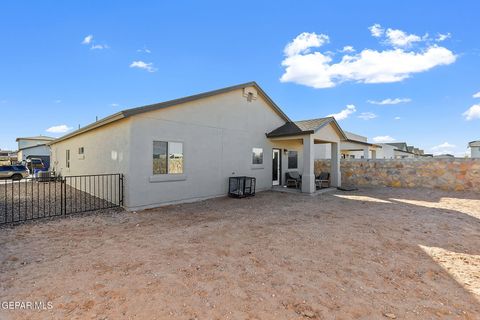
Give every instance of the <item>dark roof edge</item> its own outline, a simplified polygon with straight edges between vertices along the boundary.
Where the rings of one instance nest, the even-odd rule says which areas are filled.
[[[27,149],[29,149],[41,146],[45,146],[48,144],[46,143],[42,143],[44,144],[39,144],[32,146],[30,146],[18,149],[17,153],[19,151],[21,151]]]
[[[120,112],[126,117],[127,117],[141,113],[152,111],[162,108],[168,107],[196,100],[213,96],[224,93],[243,88],[251,86],[254,86],[266,100],[270,103],[273,108],[285,121],[289,122],[291,121],[289,118],[278,106],[255,81],[250,81],[252,82],[248,82],[236,85],[197,94],[176,99],[154,104],[139,107],[125,110]]]
[[[369,142],[360,141],[352,139],[348,139],[345,141],[349,142],[356,143],[364,145],[372,146],[382,148],[382,146],[377,144],[367,143]]]
[[[39,136],[37,137],[18,137],[16,138],[16,142],[18,142],[18,140],[48,140],[52,141],[56,139],[55,138],[46,136]]]
[[[244,83],[219,89],[172,100],[130,109],[123,110],[107,117],[97,121],[50,142],[49,145],[57,143],[75,136],[121,119],[142,113],[151,111],[197,100],[243,88],[250,86],[254,86],[268,103],[269,103],[276,113],[287,122],[292,122],[289,118],[255,81],[254,81]]]
[[[316,131],[312,130],[307,130],[305,131],[301,131],[293,133],[289,133],[275,134],[266,133],[266,136],[269,138],[273,138],[291,136],[296,136],[301,135],[312,134]]]

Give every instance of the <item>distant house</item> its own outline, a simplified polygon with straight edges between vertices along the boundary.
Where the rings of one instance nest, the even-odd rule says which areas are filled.
[[[435,158],[454,158],[455,156],[451,154],[441,154],[433,156]]]
[[[192,201],[225,195],[228,190],[228,177],[233,176],[251,176],[256,178],[258,191],[285,184],[286,171],[297,171],[302,175],[301,192],[315,193],[314,154],[314,145],[324,143],[330,145],[332,157],[330,173],[332,186],[340,186],[340,142],[348,138],[333,117],[298,121],[292,121],[255,82],[242,84],[182,98],[119,112],[79,129],[49,143],[52,151],[52,169],[63,175],[76,175],[114,173],[125,174],[125,190],[124,207],[133,210],[167,204]]]
[[[376,159],[378,155],[382,148],[382,146],[378,144],[372,144],[367,141],[367,137],[346,131],[344,132],[348,139],[341,141],[340,146],[341,157],[344,159]],[[326,144],[316,144],[315,147],[315,159],[330,159],[331,155],[331,148]]]
[[[395,153],[396,147],[386,143],[380,143],[379,145],[382,147],[377,154],[377,157],[380,159],[395,159]]]
[[[50,154],[50,148],[47,144],[51,142],[56,139],[55,138],[39,135],[41,136],[25,137],[20,137],[15,140],[18,144],[18,150],[17,155],[18,161],[25,161],[32,158],[40,158],[43,162],[46,167],[49,168],[51,152]]]
[[[0,150],[0,165],[7,165],[14,164],[16,161],[17,163],[17,153],[16,151],[4,150]]]
[[[395,147],[394,152],[394,158],[397,159],[413,158],[415,157],[415,153],[413,151],[414,147],[410,147],[411,152],[410,150],[409,152],[409,146],[404,142],[400,142],[396,143],[388,143],[388,145]]]
[[[469,144],[469,146],[471,150],[471,158],[480,158],[480,140],[475,140],[477,141],[471,141]]]

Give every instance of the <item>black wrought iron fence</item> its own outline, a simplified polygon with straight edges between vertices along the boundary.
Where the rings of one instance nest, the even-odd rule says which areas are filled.
[[[100,175],[88,175],[59,177],[55,176],[44,176],[37,178],[26,178],[19,181],[7,180],[0,180],[0,225],[31,220],[86,212],[123,206],[123,174],[102,174]]]

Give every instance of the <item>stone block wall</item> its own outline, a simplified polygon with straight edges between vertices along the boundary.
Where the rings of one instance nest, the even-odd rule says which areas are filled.
[[[355,159],[341,159],[341,165],[342,185],[369,186],[382,186],[412,188],[436,188],[444,190],[467,191],[471,191],[480,192],[480,159],[469,159],[457,158],[447,159],[425,158],[417,158],[413,159],[377,159],[373,160]],[[321,171],[330,172],[330,160],[315,160],[315,171],[317,174]]]

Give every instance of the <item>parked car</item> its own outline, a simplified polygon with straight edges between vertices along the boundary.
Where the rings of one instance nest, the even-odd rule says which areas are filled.
[[[5,166],[0,166],[0,177],[1,179],[5,179],[20,180],[29,176],[29,171],[26,166],[20,165],[6,165],[8,166],[3,165]]]

